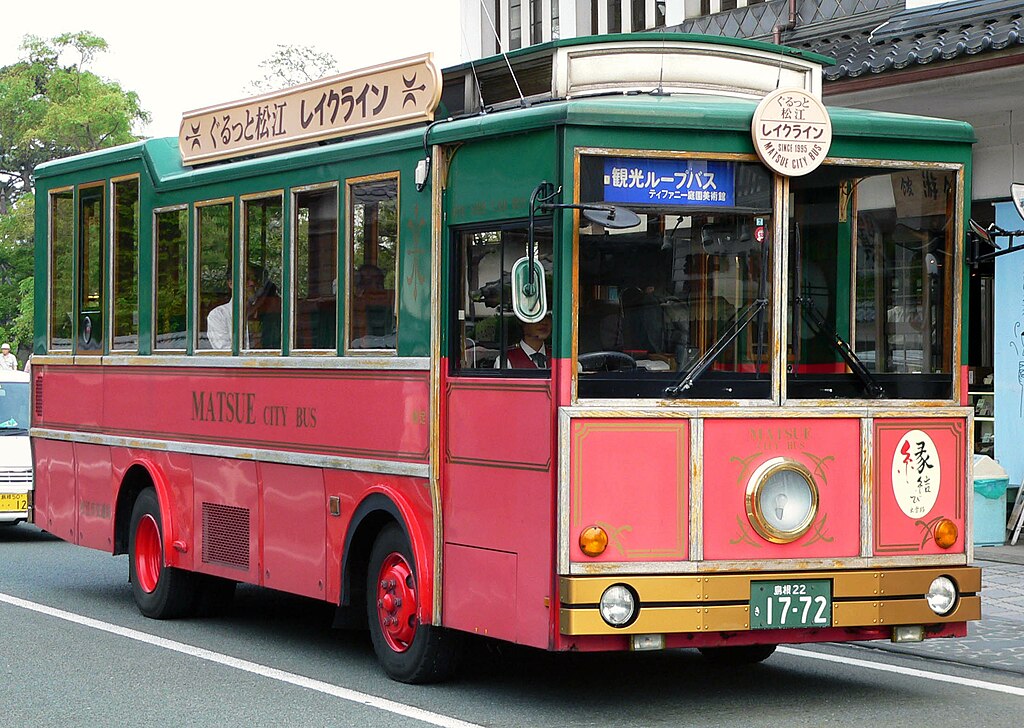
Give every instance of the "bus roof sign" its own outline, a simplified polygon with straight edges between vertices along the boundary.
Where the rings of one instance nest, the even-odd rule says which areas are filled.
[[[821,165],[830,148],[832,139],[832,125],[827,109],[816,96],[798,88],[780,88],[770,93],[763,98],[754,112],[751,129],[756,152],[763,163],[776,173],[786,176],[801,176],[809,173]]]
[[[376,66],[336,75],[262,95],[184,113],[179,131],[179,147],[184,165],[198,164],[343,137],[349,135],[431,120],[441,95],[441,76],[429,53]]]

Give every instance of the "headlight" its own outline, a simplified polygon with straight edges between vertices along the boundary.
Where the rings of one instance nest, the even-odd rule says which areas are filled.
[[[818,493],[813,477],[808,469],[801,463],[781,457],[776,457],[765,462],[755,471],[748,482],[746,493],[746,507],[749,521],[757,533],[767,540],[776,543],[790,543],[804,535],[813,523],[818,507]]]
[[[623,627],[632,622],[636,613],[636,598],[634,592],[628,587],[624,585],[612,585],[605,590],[600,599],[599,610],[602,617],[611,627]]]
[[[957,599],[957,591],[955,585],[949,577],[941,576],[934,579],[931,583],[926,598],[928,605],[933,612],[940,616],[947,615],[953,608]]]

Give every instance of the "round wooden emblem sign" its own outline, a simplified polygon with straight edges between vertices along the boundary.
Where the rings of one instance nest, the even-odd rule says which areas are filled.
[[[801,89],[777,89],[768,95],[760,102],[754,114],[752,124],[752,137],[758,155],[764,164],[777,173],[787,176],[799,176],[807,174],[817,168],[827,155],[832,139],[832,128],[827,109],[816,97]]]

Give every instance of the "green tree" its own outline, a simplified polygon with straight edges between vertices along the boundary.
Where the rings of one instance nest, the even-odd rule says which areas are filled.
[[[261,94],[316,80],[338,73],[336,59],[329,53],[319,51],[311,46],[278,44],[274,53],[258,65],[263,74],[262,78],[250,83],[247,92]]]
[[[104,38],[85,31],[44,39],[30,35],[24,37],[19,61],[0,69],[0,338],[13,338],[14,319],[18,317],[24,280],[32,276],[33,219],[32,212],[33,173],[37,165],[45,161],[135,141],[133,126],[149,122],[149,115],[142,108],[137,94],[124,89],[115,81],[104,79],[88,69],[95,57],[109,48]],[[31,307],[28,303],[28,321],[19,318],[19,330],[31,332]],[[17,340],[27,344],[31,335],[21,334]]]

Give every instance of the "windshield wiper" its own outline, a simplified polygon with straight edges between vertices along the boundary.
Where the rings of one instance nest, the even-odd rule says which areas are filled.
[[[0,436],[6,436],[10,435],[23,434],[28,432],[28,428],[18,427],[12,428],[0,428]]]
[[[808,323],[818,333],[823,334],[831,346],[844,360],[861,381],[868,396],[874,398],[883,398],[887,395],[885,391],[849,345],[834,328],[830,326],[815,304],[813,297],[809,296],[799,296],[795,299]]]
[[[715,342],[702,357],[688,367],[673,386],[668,386],[663,393],[671,398],[680,396],[693,386],[713,362],[768,305],[768,298],[758,298],[749,305],[733,319],[730,326]]]

